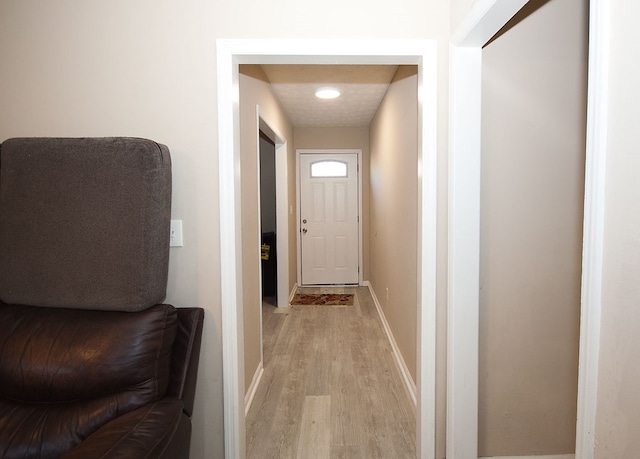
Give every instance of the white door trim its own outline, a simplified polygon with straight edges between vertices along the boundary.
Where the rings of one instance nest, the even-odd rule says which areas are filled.
[[[601,300],[604,238],[606,172],[608,120],[608,90],[610,19],[609,15],[611,0],[590,0],[588,92],[587,105],[587,126],[585,180],[585,203],[583,237],[582,289],[579,362],[576,438],[576,459],[590,459],[594,458],[601,317]]]
[[[447,370],[447,458],[477,458],[478,406],[478,370],[479,300],[479,232],[478,228],[480,207],[479,197],[480,181],[480,130],[481,48],[459,48],[451,46],[450,71],[452,82],[450,89],[450,104],[449,201],[448,293]]]
[[[478,458],[478,348],[479,326],[480,184],[482,65],[482,46],[497,33],[529,0],[478,0],[452,36],[450,48],[450,100],[449,195],[448,300],[447,363],[447,430],[446,449],[448,458],[457,459]]]
[[[265,64],[271,63],[290,64],[405,64],[418,66],[418,162],[419,199],[418,218],[419,231],[418,328],[418,417],[417,441],[419,457],[430,459],[435,457],[436,264],[437,185],[437,42],[433,40],[325,40],[219,39],[217,45],[218,154],[220,225],[220,240],[223,379],[225,459],[243,459],[245,455],[243,372],[242,282],[240,216],[239,86],[238,65],[242,63]]]
[[[479,243],[480,145],[482,46],[529,0],[478,0],[451,38],[450,98],[449,238],[448,333],[447,458],[458,459],[477,458],[478,305]],[[604,223],[607,114],[609,15],[610,0],[590,0],[589,82],[588,97],[583,260],[576,446],[576,459],[593,459],[597,395]]]
[[[297,149],[296,152],[296,214],[297,252],[297,284],[302,286],[302,261],[301,246],[302,242],[301,237],[300,217],[301,213],[300,184],[300,154],[357,154],[358,168],[358,267],[358,286],[363,284],[363,273],[362,267],[363,265],[362,224],[362,149]]]

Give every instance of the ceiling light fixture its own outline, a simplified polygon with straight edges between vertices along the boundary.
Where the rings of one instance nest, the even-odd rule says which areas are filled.
[[[321,99],[333,99],[339,97],[341,94],[339,90],[335,88],[327,87],[322,87],[324,88],[320,88],[316,91],[315,96]]]

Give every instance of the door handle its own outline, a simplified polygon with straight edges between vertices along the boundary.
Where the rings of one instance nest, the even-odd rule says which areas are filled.
[[[308,230],[305,228],[303,228],[302,231],[303,234],[306,234]]]

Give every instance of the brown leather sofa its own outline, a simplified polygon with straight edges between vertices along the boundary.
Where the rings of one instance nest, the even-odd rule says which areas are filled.
[[[187,458],[204,312],[201,308],[178,308],[161,303],[165,296],[168,267],[171,182],[171,167],[168,149],[149,140],[128,138],[75,139],[9,139],[0,145],[0,458]]]

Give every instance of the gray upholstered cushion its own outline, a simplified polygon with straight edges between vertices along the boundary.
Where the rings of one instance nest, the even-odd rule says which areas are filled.
[[[0,300],[7,303],[41,306],[131,311],[142,310],[162,301],[165,296],[168,267],[171,193],[171,165],[168,148],[148,140],[132,138],[16,138],[7,140],[0,147]]]

